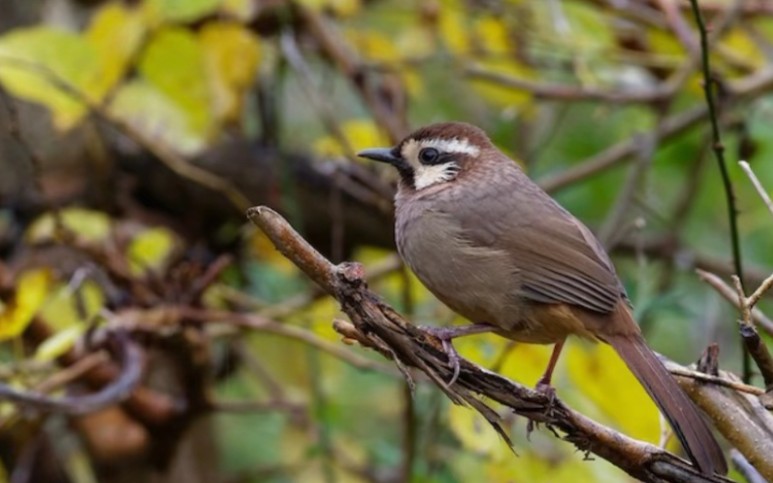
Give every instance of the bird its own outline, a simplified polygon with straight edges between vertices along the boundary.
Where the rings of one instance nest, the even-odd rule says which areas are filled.
[[[465,326],[431,328],[431,333],[441,340],[455,373],[451,385],[459,373],[458,357],[451,342],[453,338],[489,331],[519,343],[555,344],[546,370],[536,385],[538,390],[551,394],[551,376],[565,341],[570,335],[611,345],[665,416],[693,464],[705,475],[728,473],[722,450],[702,415],[647,344],[633,316],[630,301],[609,257],[593,232],[533,182],[515,162],[497,148],[481,128],[462,122],[443,122],[419,128],[392,147],[372,148],[357,152],[360,157],[389,164],[399,173],[395,198],[395,236],[398,253],[429,291],[449,308],[473,323]]]

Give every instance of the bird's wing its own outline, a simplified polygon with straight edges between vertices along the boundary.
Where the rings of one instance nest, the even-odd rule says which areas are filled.
[[[626,299],[625,292],[604,249],[590,230],[529,181],[527,189],[520,185],[516,193],[511,188],[503,187],[510,192],[494,191],[489,199],[465,203],[460,211],[456,205],[454,211],[462,228],[463,236],[474,246],[489,247],[508,252],[513,264],[513,276],[517,277],[521,296],[542,303],[565,303],[601,313],[610,313],[621,299]]]

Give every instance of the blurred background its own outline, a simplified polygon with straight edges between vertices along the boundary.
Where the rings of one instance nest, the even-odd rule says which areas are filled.
[[[730,220],[704,96],[698,33],[689,1],[676,0],[123,0],[0,0],[0,379],[3,391],[29,397],[0,403],[0,482],[316,482],[627,481],[625,474],[602,459],[589,460],[543,428],[526,439],[526,421],[503,413],[516,453],[474,412],[451,404],[434,386],[420,383],[413,395],[391,363],[370,351],[342,343],[330,324],[343,314],[246,222],[244,209],[263,203],[281,212],[312,244],[332,259],[363,262],[372,289],[418,324],[461,324],[403,268],[394,250],[392,208],[395,173],[355,158],[358,149],[392,145],[414,128],[434,121],[461,120],[477,124],[551,194],[594,230],[610,251],[650,346],[680,363],[694,363],[711,341],[720,344],[720,366],[762,384],[741,356],[735,309],[694,273],[698,267],[726,279],[733,273]],[[718,94],[718,121],[735,202],[744,280],[753,289],[771,271],[773,219],[736,161],[747,160],[765,187],[773,188],[773,5],[763,1],[701,0]],[[664,439],[663,425],[653,404],[609,347],[570,340],[554,377],[558,395],[575,409],[630,436],[657,443]],[[457,341],[461,356],[532,386],[546,366],[550,348],[513,343],[483,334]]]

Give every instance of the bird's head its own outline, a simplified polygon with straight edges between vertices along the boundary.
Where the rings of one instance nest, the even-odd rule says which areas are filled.
[[[487,136],[481,129],[466,123],[451,122],[434,124],[420,128],[409,135],[392,148],[374,148],[361,151],[358,156],[390,164],[396,168],[401,176],[401,189],[421,191],[444,184],[449,184],[468,171],[491,149],[495,149]]]

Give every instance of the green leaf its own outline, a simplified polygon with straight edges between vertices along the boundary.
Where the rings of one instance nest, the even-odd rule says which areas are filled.
[[[34,358],[39,361],[51,361],[64,354],[74,346],[83,333],[87,330],[88,326],[84,325],[74,325],[57,332],[40,344],[35,352]]]
[[[202,150],[206,144],[206,137],[193,129],[189,118],[182,108],[154,86],[143,80],[137,80],[124,84],[117,92],[109,108],[111,114],[126,123],[149,140],[169,147],[183,154],[192,155]]]
[[[220,4],[222,0],[146,0],[146,7],[153,17],[155,17],[160,21],[190,22],[197,20],[206,15],[214,13]]]
[[[66,283],[60,283],[50,289],[50,295],[40,310],[40,317],[51,327],[59,331],[68,329],[73,326],[86,327],[105,305],[105,296],[101,288],[94,282],[87,279],[75,290]]]
[[[145,230],[137,235],[132,241],[127,250],[127,255],[130,269],[134,274],[139,275],[151,270],[157,272],[162,272],[172,253],[176,245],[176,240],[173,232],[167,229],[159,227]]]
[[[197,136],[207,139],[212,127],[212,104],[204,61],[203,52],[196,36],[188,30],[176,27],[163,29],[156,34],[146,49],[145,54],[139,63],[139,70],[144,79],[179,108],[184,113],[188,129]]]
[[[26,233],[27,240],[36,243],[45,242],[57,238],[57,231],[60,227],[74,234],[78,241],[89,243],[98,243],[106,240],[110,233],[111,227],[111,219],[104,213],[99,211],[80,208],[67,208],[59,211],[56,216],[52,213],[46,213],[37,218],[30,226]]]

